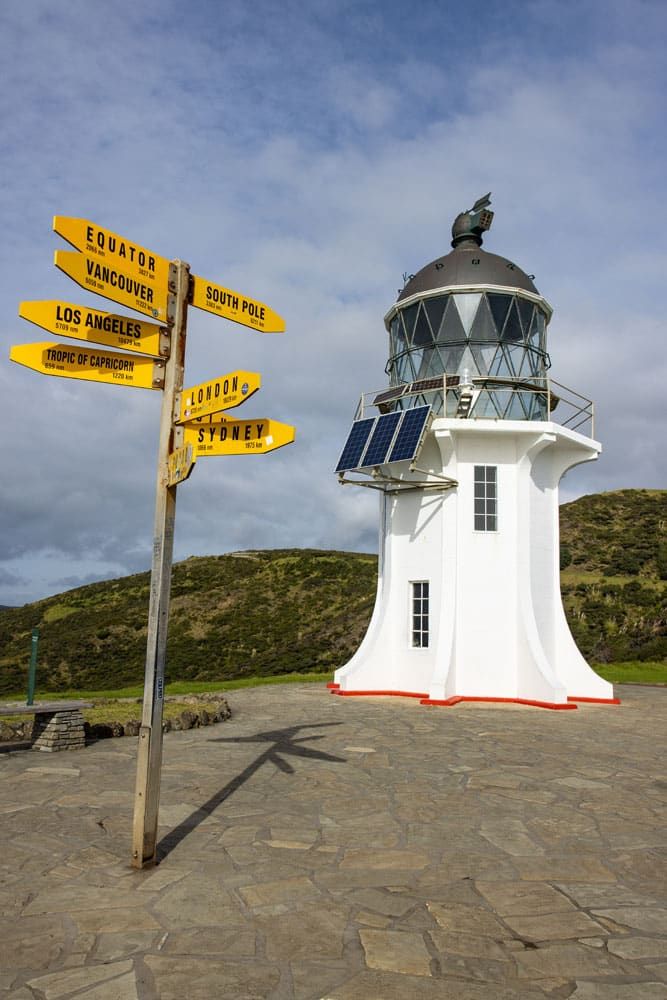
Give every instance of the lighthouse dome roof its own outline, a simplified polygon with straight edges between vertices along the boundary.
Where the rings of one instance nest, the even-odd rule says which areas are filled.
[[[432,261],[409,278],[398,297],[399,302],[410,297],[439,289],[455,286],[497,286],[520,289],[540,295],[531,278],[519,266],[502,256],[484,251],[480,246],[473,242],[466,241],[457,246],[449,253]]]

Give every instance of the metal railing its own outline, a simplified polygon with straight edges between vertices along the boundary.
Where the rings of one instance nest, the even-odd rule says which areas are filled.
[[[469,377],[443,374],[438,376],[364,393],[360,397],[355,420],[376,412],[389,412],[424,404],[431,404],[435,416],[459,417],[463,419],[523,420],[553,421],[572,430],[577,430],[589,436],[594,437],[594,403],[579,393],[545,376],[507,377],[486,375]]]

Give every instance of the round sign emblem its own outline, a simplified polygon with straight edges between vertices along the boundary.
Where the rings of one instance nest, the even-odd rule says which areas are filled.
[[[248,393],[249,389],[249,386],[247,382],[242,385],[241,390],[242,395],[244,396]]]

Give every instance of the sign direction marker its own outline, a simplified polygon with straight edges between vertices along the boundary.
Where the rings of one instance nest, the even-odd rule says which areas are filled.
[[[226,420],[216,423],[197,425],[184,425],[184,441],[193,445],[196,457],[223,455],[235,455],[260,454],[275,450],[293,442],[295,438],[295,427],[265,418],[249,420]]]
[[[180,407],[177,422],[182,423],[213,414],[238,406],[255,393],[261,387],[261,374],[244,371],[235,371],[191,388],[183,389],[180,400]]]
[[[168,467],[167,486],[171,487],[179,484],[187,479],[191,473],[196,460],[194,449],[192,444],[187,444],[178,448],[168,456]]]
[[[138,319],[105,312],[70,303],[50,300],[46,301],[25,301],[20,303],[18,315],[50,332],[74,339],[116,348],[122,348],[159,358],[169,356],[169,333],[167,329]]]
[[[104,263],[94,257],[73,251],[56,251],[54,255],[54,264],[83,288],[163,322],[167,322],[167,306],[168,290],[167,285],[157,287],[153,284],[148,284],[146,280],[117,268],[115,264]]]
[[[278,333],[285,331],[285,322],[281,317],[266,305],[243,294],[213,283],[193,274],[193,289],[191,305],[245,326],[267,333]]]
[[[167,290],[169,275],[169,260],[85,219],[59,216],[53,216],[53,230],[79,251],[96,258],[100,261],[120,269],[143,280],[146,284],[159,286]]]
[[[10,350],[10,360],[43,374],[104,383],[152,389],[163,389],[165,364],[155,360],[117,352],[104,351],[94,348],[78,348],[72,345],[53,342],[36,343],[12,346]]]

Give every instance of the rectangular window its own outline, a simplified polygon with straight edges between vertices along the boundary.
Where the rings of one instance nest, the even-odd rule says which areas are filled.
[[[424,581],[412,582],[411,607],[411,618],[412,624],[411,628],[412,642],[412,647],[425,648],[429,646],[429,581]]]
[[[474,530],[479,531],[497,531],[497,466],[477,465],[474,468]]]

